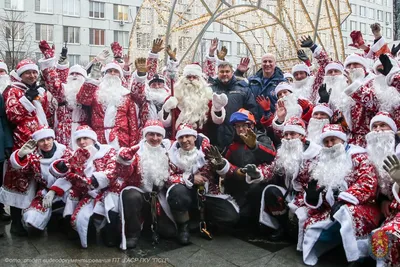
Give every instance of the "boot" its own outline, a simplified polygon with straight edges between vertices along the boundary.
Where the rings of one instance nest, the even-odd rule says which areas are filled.
[[[280,226],[277,230],[275,230],[271,233],[268,235],[268,240],[273,241],[271,242],[275,242],[282,241],[285,237],[285,233],[284,228]]]
[[[11,220],[11,216],[9,214],[8,215],[4,209],[4,204],[0,203],[0,220],[3,221],[9,221]]]
[[[12,221],[11,226],[10,233],[14,234],[18,236],[26,236],[29,234],[23,226],[21,221],[22,219],[22,210],[18,208],[12,207],[10,207]]]
[[[189,227],[189,223],[187,220],[187,222],[179,224],[178,225],[178,239],[179,243],[183,245],[188,245],[190,242],[190,238]]]
[[[140,237],[140,233],[141,233],[140,231],[136,233],[131,237],[127,237],[126,240],[126,245],[127,249],[132,249],[136,248],[137,245]]]
[[[109,211],[109,215],[110,223],[107,223],[105,227],[102,230],[102,239],[106,246],[110,247],[114,247],[118,245],[119,244],[118,240],[119,234],[118,236],[119,231],[118,230],[119,214],[115,212],[111,211]]]
[[[70,215],[63,218],[62,226],[63,224],[62,229],[64,229],[64,233],[67,235],[67,239],[70,240],[75,240],[79,239],[79,234],[72,228],[71,221],[71,217]]]

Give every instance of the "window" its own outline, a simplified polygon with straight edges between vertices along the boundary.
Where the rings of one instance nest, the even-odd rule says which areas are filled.
[[[104,3],[100,2],[90,1],[89,4],[89,17],[92,18],[103,18],[105,17],[104,12]]]
[[[53,13],[53,0],[35,0],[35,11],[38,12],[49,13]]]
[[[150,38],[150,33],[137,33],[137,47],[140,49],[146,49],[150,48],[150,42],[151,42]]]
[[[222,24],[220,24],[220,32],[225,33],[231,33],[231,30],[227,27]]]
[[[348,44],[348,40],[346,36],[343,36],[343,44],[346,48]]]
[[[114,4],[114,20],[124,21],[128,21],[128,15],[129,7],[124,5],[118,5]]]
[[[26,56],[25,52],[13,51],[6,51],[6,60],[4,61],[8,62],[17,61],[17,62],[25,58],[26,58]]]
[[[75,16],[79,16],[80,14],[80,0],[63,0],[63,14],[66,15]]]
[[[246,56],[247,54],[247,50],[245,44],[241,42],[238,42],[237,45],[237,55],[240,56]]]
[[[231,46],[231,42],[229,41],[220,41],[221,45],[221,47],[224,46],[226,47],[228,51],[227,50],[227,55],[231,55],[232,53]]]
[[[360,11],[359,15],[362,17],[366,17],[366,7],[364,6],[360,6]]]
[[[68,59],[71,67],[72,66],[78,64],[80,64],[80,55],[68,54]]]
[[[346,22],[345,20],[341,26],[342,31],[346,31],[347,29],[347,19]]]
[[[90,28],[89,44],[94,45],[104,45],[105,43],[105,30],[97,29]]]
[[[36,24],[36,35],[35,33],[36,39],[34,40],[39,41],[44,40],[52,42],[53,40],[53,25],[41,24]]]
[[[356,21],[350,21],[350,31],[357,30],[357,26],[355,25],[357,25]]]
[[[386,37],[390,39],[392,39],[393,38],[392,33],[392,32],[391,28],[386,28]]]
[[[76,27],[64,26],[64,41],[68,43],[79,43],[80,37],[80,28]]]
[[[116,41],[122,45],[124,47],[128,47],[129,45],[129,37],[128,32],[120,31],[114,31],[114,41]]]
[[[178,50],[180,51],[185,50],[190,46],[192,38],[191,37],[187,37],[181,36],[183,37],[179,37],[178,44]]]
[[[360,30],[362,34],[366,34],[366,24],[364,23],[360,23]]]
[[[24,0],[5,0],[5,8],[17,10],[23,10],[24,8]]]
[[[357,15],[357,9],[355,4],[351,4],[350,6],[351,6],[352,13],[353,15]]]
[[[390,12],[386,12],[386,22],[390,24],[392,24],[392,17]]]
[[[368,8],[368,15],[367,13],[368,18],[373,19],[375,18],[375,10],[372,8]]]
[[[6,38],[12,39],[15,40],[23,40],[24,38],[24,30],[25,24],[20,22],[8,21],[6,23]]]
[[[377,13],[377,18],[379,21],[383,21],[383,11],[382,10],[378,10]]]

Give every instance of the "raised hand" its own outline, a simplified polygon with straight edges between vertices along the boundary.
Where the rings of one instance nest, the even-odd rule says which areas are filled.
[[[301,47],[310,48],[314,45],[314,43],[310,36],[301,36],[300,41]]]
[[[130,61],[130,56],[127,54],[126,53],[123,57],[124,64],[124,68],[129,68],[129,67],[132,63]]]
[[[164,49],[163,44],[163,40],[160,38],[156,38],[158,39],[153,40],[153,43],[152,47],[151,52],[155,54],[158,53]]]
[[[90,73],[90,77],[93,79],[97,80],[101,78],[102,75],[101,74],[102,63],[101,62],[97,62],[95,63],[94,63]]]
[[[263,110],[267,112],[270,111],[271,102],[270,101],[269,97],[266,97],[262,95],[260,95],[256,97],[256,99],[257,103],[261,106]]]
[[[398,157],[395,155],[391,156],[388,156],[386,160],[384,160],[384,162],[383,169],[388,172],[390,176],[396,183],[400,185],[400,163]]]
[[[137,58],[135,61],[135,66],[138,73],[139,75],[139,73],[144,74],[142,73],[147,73],[148,70],[146,58],[142,57],[141,58]]]
[[[308,182],[308,186],[307,188],[305,187],[303,188],[306,193],[306,200],[308,204],[315,206],[317,206],[319,199],[320,194],[325,188],[325,186],[320,186],[322,187],[317,188],[317,180],[312,180]]]
[[[381,37],[382,36],[381,33],[381,25],[378,23],[374,23],[370,25],[371,30],[375,38],[376,39]]]
[[[36,150],[37,144],[38,143],[34,140],[32,139],[28,141],[19,149],[19,150],[17,154],[19,158],[23,158],[28,155],[32,153]]]
[[[243,73],[246,73],[248,71],[249,67],[250,59],[247,57],[243,58],[242,57],[240,63],[237,67],[237,71],[238,70]]]
[[[107,59],[110,55],[110,52],[109,51],[105,49],[106,50],[104,50],[97,55],[96,54],[95,61],[100,62],[104,64]]]
[[[219,170],[223,169],[226,163],[223,159],[223,158],[218,149],[216,146],[211,146],[205,151],[207,152],[206,155],[207,159],[209,159],[214,169]]]
[[[210,57],[214,57],[215,52],[217,49],[219,40],[218,42],[218,38],[213,38],[215,39],[211,40],[211,43],[209,51],[209,55]]]
[[[285,107],[284,102],[283,100],[278,100],[278,103],[276,105],[276,112],[279,122],[283,123],[285,120],[287,113],[287,111]]]
[[[381,61],[383,67],[382,69],[378,69],[379,72],[384,75],[387,76],[390,72],[393,67],[393,65],[390,60],[388,56],[384,54],[382,54],[379,56],[379,60]]]
[[[67,42],[65,42],[63,49],[62,47],[61,55],[60,59],[65,60],[67,58],[68,50],[67,46]]]
[[[64,161],[60,161],[56,163],[55,166],[59,172],[64,173],[68,172],[69,168],[68,167]]]
[[[176,61],[177,48],[176,47],[173,51],[170,45],[168,45],[166,49],[166,51],[170,59]]]
[[[212,104],[215,109],[215,111],[221,111],[228,103],[228,98],[226,94],[222,93],[221,94],[213,93],[212,100]]]
[[[310,107],[310,104],[307,100],[303,99],[298,99],[298,103],[301,107],[303,110],[303,111],[307,110],[307,112]]]
[[[222,45],[221,50],[217,50],[217,55],[218,59],[224,61],[228,51],[226,47],[224,45],[223,47]]]
[[[255,164],[248,164],[243,168],[241,168],[241,172],[242,172],[250,176],[252,180],[253,179],[259,179],[261,176],[259,172],[258,173],[257,168]]]
[[[304,50],[298,50],[297,53],[298,59],[302,61],[302,62],[306,62],[310,60],[309,59]]]
[[[326,84],[322,84],[319,89],[318,91],[320,98],[319,103],[329,103],[330,94],[328,92],[326,86]]]
[[[349,44],[349,46],[357,48],[363,48],[361,47],[365,46],[365,42],[363,38],[362,33],[359,31],[352,31],[350,35],[350,36],[352,40],[352,44]]]
[[[240,137],[243,141],[250,149],[255,149],[257,140],[256,142],[257,137],[255,132],[250,128],[248,128],[246,132],[247,133],[242,133],[239,135]]]
[[[39,48],[46,59],[52,58],[54,57],[55,45],[53,44],[51,48],[50,46],[46,40],[41,40],[39,44]]]
[[[400,43],[396,46],[394,43],[391,50],[391,54],[395,57],[397,56],[397,54],[400,50]]]

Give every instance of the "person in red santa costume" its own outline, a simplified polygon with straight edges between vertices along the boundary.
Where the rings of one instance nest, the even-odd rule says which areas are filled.
[[[307,126],[307,139],[318,144],[320,144],[320,137],[322,133],[322,130],[325,125],[330,123],[330,120],[333,115],[333,112],[326,103],[322,103],[317,105],[313,108],[312,116]]]
[[[106,74],[101,79],[100,63],[95,63],[91,71],[90,76],[79,91],[76,98],[78,103],[92,108],[91,116],[89,119],[91,126],[96,133],[98,138],[98,142],[102,144],[108,144],[117,150],[121,147],[130,147],[138,142],[139,134],[139,129],[138,120],[135,103],[130,95],[130,91],[122,86],[123,71],[117,62],[110,62],[103,67],[102,72]]]
[[[115,186],[111,185],[110,191],[120,196],[121,205],[120,208],[122,224],[122,236],[121,249],[125,250],[135,248],[139,240],[143,222],[148,225],[150,210],[154,209],[149,200],[153,191],[157,194],[158,204],[155,211],[157,215],[157,220],[152,222],[153,230],[165,237],[172,237],[176,235],[176,227],[166,199],[166,191],[164,185],[169,180],[171,166],[169,162],[168,151],[171,144],[168,139],[163,139],[165,136],[165,130],[160,121],[156,120],[148,120],[143,130],[143,139],[139,144],[130,148],[123,148],[118,152],[117,167],[118,171],[123,174],[123,181]],[[156,223],[158,229],[153,229]],[[157,207],[161,204],[161,209]]]
[[[212,91],[203,77],[202,68],[197,64],[189,64],[184,67],[183,75],[177,83],[174,89],[174,95],[167,99],[159,113],[159,117],[165,127],[171,127],[172,112],[174,112],[176,120],[175,124],[177,128],[180,124],[188,124],[201,132],[207,132],[206,125],[208,123],[222,124],[224,121],[226,113],[225,108],[228,102],[228,97],[224,94],[217,94]]]
[[[10,85],[11,81],[9,76],[8,73],[8,68],[5,62],[0,61],[0,93],[2,94],[6,87]]]
[[[116,243],[109,239],[112,234],[112,239],[117,235],[118,213],[114,212],[106,213],[105,205],[103,195],[110,183],[115,180],[116,156],[116,151],[109,145],[103,145],[98,143],[96,133],[88,126],[84,125],[78,127],[73,136],[73,141],[78,148],[73,153],[72,157],[54,161],[52,165],[54,175],[62,178],[57,179],[45,197],[49,202],[56,196],[66,196],[66,206],[64,211],[64,215],[68,220],[70,217],[72,227],[78,232],[83,249],[87,247],[87,234],[90,219],[93,215],[95,226],[102,229],[102,234],[106,244]]]
[[[304,264],[315,265],[320,255],[340,244],[343,245],[348,263],[353,263],[366,256],[364,247],[358,239],[366,236],[379,225],[380,215],[379,209],[375,202],[377,194],[378,178],[374,165],[369,159],[365,149],[358,146],[347,144],[347,138],[340,125],[334,124],[327,124],[323,129],[321,137],[323,147],[318,158],[318,162],[313,168],[311,174],[312,179],[305,190],[304,198],[306,205],[310,208],[307,219],[304,225],[304,230],[302,247]]]
[[[58,103],[56,114],[56,119],[55,130],[57,142],[61,143],[67,146],[71,147],[71,137],[79,125],[87,125],[87,115],[86,111],[81,104],[77,103],[76,96],[87,78],[87,73],[85,69],[79,65],[75,65],[70,68],[67,67],[68,75],[65,83],[62,82],[62,78],[59,74],[59,67],[55,67],[56,61],[54,54],[54,49],[50,48],[46,41],[42,41],[40,44],[44,58],[39,60],[39,66],[40,66],[47,90],[51,92],[56,99]]]
[[[30,139],[32,135],[39,127],[48,125],[45,112],[46,109],[47,97],[43,88],[37,86],[38,72],[38,67],[31,59],[24,59],[16,66],[16,71],[12,73],[12,84],[3,93],[5,105],[5,110],[7,119],[13,127],[13,151],[20,148]],[[10,209],[13,220],[11,232],[17,234],[26,235],[26,231],[22,227],[21,222],[21,209],[28,208],[35,194],[34,182],[26,182],[26,178],[21,171],[13,169],[8,164],[3,180],[3,184],[0,191],[0,202],[10,206]]]
[[[36,195],[29,205],[29,207],[23,210],[23,222],[27,229],[33,227],[39,230],[44,230],[52,214],[52,204],[56,202],[62,202],[62,198],[56,198],[51,201],[47,201],[44,197],[55,182],[57,178],[51,174],[51,164],[56,160],[62,158],[69,158],[72,153],[66,146],[55,141],[55,132],[47,127],[42,127],[33,133],[32,139],[28,141],[19,149],[13,152],[10,158],[10,164],[15,169],[21,170],[26,179],[28,184],[30,180],[34,180],[36,191]]]
[[[400,194],[400,163],[397,155],[392,156],[388,156],[384,163],[383,167],[389,174],[392,179],[393,185],[392,189],[393,199],[390,205],[389,214],[380,228],[374,230],[370,236],[369,241],[370,254],[377,262],[377,266],[400,266]]]

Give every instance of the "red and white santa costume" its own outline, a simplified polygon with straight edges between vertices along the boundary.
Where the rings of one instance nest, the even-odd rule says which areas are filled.
[[[342,242],[348,262],[353,262],[365,256],[365,242],[359,239],[365,237],[374,229],[378,226],[380,218],[380,212],[375,202],[378,182],[376,171],[365,150],[358,146],[340,143],[330,148],[322,148],[318,161],[313,170],[311,178],[317,180],[319,186],[326,186],[325,190],[319,194],[319,200],[316,206],[310,205],[307,201],[307,194],[304,195],[305,204],[310,208],[304,227],[303,243],[302,247],[304,263],[308,265],[314,265],[318,262],[318,257],[323,253],[332,248],[332,244],[327,242],[321,243],[317,243],[323,231],[327,231],[336,223],[340,223],[340,233]],[[328,137],[336,137],[346,142],[346,136],[339,124],[328,124],[323,128],[322,140]],[[344,203],[333,216],[334,222],[330,218],[331,208],[337,201]],[[334,193],[337,189],[339,194],[335,200]],[[331,166],[340,163],[340,168]],[[339,158],[331,155],[340,155]],[[318,248],[314,247],[318,244]]]
[[[13,168],[21,171],[27,180],[33,180],[36,184],[36,195],[29,207],[23,210],[23,222],[43,231],[52,215],[52,208],[47,208],[42,205],[43,198],[51,187],[55,182],[57,178],[51,174],[51,164],[56,160],[62,158],[69,158],[71,155],[71,151],[65,146],[54,141],[53,146],[57,147],[56,148],[53,154],[50,158],[45,158],[39,149],[22,159],[19,158],[18,153],[19,149],[13,152],[10,158],[10,163]],[[55,134],[53,130],[46,127],[43,127],[35,132],[31,137],[36,141],[50,137],[55,139]],[[53,200],[53,202],[62,201],[61,197]]]
[[[56,60],[53,56],[53,58],[39,60],[39,64],[43,75],[46,87],[56,99],[58,104],[56,112],[54,129],[55,127],[56,139],[58,142],[71,147],[71,137],[79,125],[86,125],[88,120],[86,111],[83,109],[81,104],[77,103],[76,96],[87,77],[87,73],[85,69],[79,65],[75,65],[70,68],[62,69],[62,74],[63,76],[66,69],[67,73],[67,79],[63,82],[63,78],[60,74],[59,67],[54,67]],[[75,77],[70,74],[75,73],[81,74],[77,77]]]
[[[67,173],[63,173],[55,167],[58,161],[53,162],[54,173],[61,177],[53,185],[50,189],[56,192],[57,196],[63,196],[67,193],[65,210],[64,211],[64,216],[71,215],[71,223],[73,227],[78,233],[80,237],[82,247],[87,248],[87,234],[90,217],[95,213],[102,216],[107,217],[104,200],[104,193],[107,189],[110,183],[115,180],[116,156],[116,151],[110,146],[97,143],[97,137],[95,132],[88,126],[79,126],[73,136],[74,144],[79,138],[88,137],[95,141],[95,145],[85,148],[78,148],[69,159],[59,159],[66,162],[69,169]],[[92,177],[95,177],[99,185],[95,188],[91,186]],[[100,227],[104,226],[104,220]]]
[[[25,59],[18,63],[16,70],[12,76],[12,83],[10,87],[3,92],[7,119],[11,124],[15,126],[13,130],[13,150],[19,149],[31,138],[32,134],[42,126],[48,126],[45,111],[46,109],[47,97],[43,88],[38,89],[40,99],[36,99],[31,102],[24,96],[29,87],[22,82],[20,76],[24,71],[31,70],[38,71],[38,67],[31,59]],[[0,202],[10,206],[22,209],[28,208],[35,195],[35,185],[32,181],[27,181],[23,174],[18,170],[13,169],[7,166],[3,180],[3,184],[0,193]]]
[[[89,78],[84,84],[77,95],[77,102],[83,105],[92,107],[92,111],[90,121],[90,125],[97,134],[99,143],[104,144],[108,144],[117,150],[121,147],[129,147],[135,144],[139,141],[138,120],[135,104],[130,96],[130,91],[122,86],[121,81],[123,74],[121,67],[116,62],[110,62],[101,70],[105,72],[110,69],[117,69],[121,73],[119,77],[106,74],[101,81],[99,81]]]
[[[178,82],[175,87],[175,95],[167,99],[159,113],[159,118],[163,123],[164,127],[171,127],[172,111],[176,120],[176,128],[181,124],[190,124],[193,128],[206,133],[206,124],[211,121],[216,124],[223,124],[226,114],[225,107],[228,102],[228,97],[224,94],[219,95],[213,92],[203,77],[203,74],[201,68],[198,64],[187,64],[184,69],[183,76]],[[188,89],[188,79],[185,77],[189,75],[197,76],[198,80],[193,81],[191,85],[194,91]],[[169,114],[164,120],[164,113]]]
[[[323,104],[319,104],[314,107],[312,113],[312,117],[309,121],[308,125],[307,126],[307,139],[318,144],[320,144],[320,137],[322,133],[322,130],[325,125],[330,123],[330,120],[333,115],[333,112],[326,103],[321,103]],[[327,115],[328,115],[329,119],[321,119],[313,118],[313,117],[316,112],[321,112]]]

